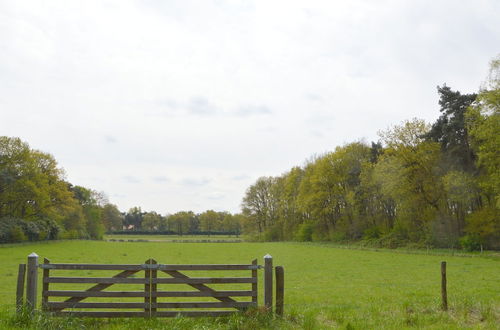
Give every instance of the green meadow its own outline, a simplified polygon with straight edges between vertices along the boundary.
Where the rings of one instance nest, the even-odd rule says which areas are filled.
[[[250,329],[254,328],[313,329],[337,328],[344,329],[391,329],[414,328],[451,329],[473,328],[498,329],[500,322],[500,257],[493,255],[464,255],[412,253],[390,250],[361,250],[341,248],[328,244],[284,243],[190,243],[144,242],[68,241],[2,246],[0,250],[0,304],[2,308],[0,324],[1,328],[116,328],[197,328]],[[15,292],[18,263],[26,263],[26,256],[35,251],[42,259],[46,257],[55,263],[142,263],[150,257],[163,264],[232,263],[249,263],[256,258],[263,264],[263,255],[272,254],[275,265],[282,265],[285,270],[285,316],[281,319],[273,316],[253,314],[220,319],[188,319],[126,320],[122,319],[104,320],[51,320],[41,316],[38,321],[16,318],[14,312]],[[448,261],[448,289],[449,309],[446,313],[440,310],[440,261]],[[263,304],[262,291],[262,271],[259,271],[259,305]]]

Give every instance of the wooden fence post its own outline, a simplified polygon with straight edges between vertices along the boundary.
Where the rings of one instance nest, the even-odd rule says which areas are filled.
[[[281,316],[283,315],[284,299],[284,270],[282,266],[277,266],[275,267],[276,279],[276,306],[275,311],[277,315]]]
[[[37,292],[38,270],[38,255],[34,252],[28,256],[27,271],[27,285],[26,298],[27,306],[28,310],[33,311],[36,309],[37,297]]]
[[[446,262],[444,261],[442,262],[441,263],[441,290],[442,304],[442,308],[443,312],[448,310],[447,293],[447,287],[446,268]]]
[[[26,264],[19,264],[18,278],[17,281],[16,302],[16,312],[19,313],[21,312],[23,305],[23,297],[25,280],[26,268]]]
[[[272,311],[273,299],[273,260],[271,255],[268,254],[264,256],[264,303],[266,308],[270,311]]]

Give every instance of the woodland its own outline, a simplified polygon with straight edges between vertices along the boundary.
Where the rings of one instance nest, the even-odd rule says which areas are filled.
[[[0,136],[0,243],[61,239],[102,239],[104,233],[129,231],[174,234],[244,233],[249,240],[268,241],[315,241],[358,242],[389,247],[407,246],[461,248],[469,250],[500,249],[500,76],[500,57],[491,62],[489,77],[477,93],[465,94],[444,85],[437,87],[440,115],[433,124],[414,118],[379,132],[380,141],[369,143],[358,141],[336,147],[333,151],[311,157],[301,166],[295,166],[279,176],[259,177],[243,195],[240,214],[210,210],[197,214],[189,210],[163,215],[153,211],[144,213],[139,206],[122,213],[103,193],[68,182],[53,155],[30,148],[29,144],[16,137]]]

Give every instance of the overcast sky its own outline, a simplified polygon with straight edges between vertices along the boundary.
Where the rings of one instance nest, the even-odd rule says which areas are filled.
[[[500,52],[500,1],[438,1],[346,1],[124,1],[3,1],[0,6],[0,135],[20,137],[32,147],[52,154],[64,169],[69,182],[104,192],[123,212],[135,205],[164,214],[184,210],[203,211],[207,209],[237,212],[246,188],[260,176],[279,175],[315,154],[321,154],[345,143],[363,139],[367,142],[377,139],[377,131],[415,116],[433,122],[439,115],[436,86],[444,83],[465,93],[476,92],[487,75],[489,61]]]

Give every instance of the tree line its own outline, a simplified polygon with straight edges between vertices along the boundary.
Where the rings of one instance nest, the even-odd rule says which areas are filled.
[[[60,168],[52,155],[38,150],[31,149],[27,143],[18,138],[1,136],[0,141],[0,242],[6,242],[35,241],[39,240],[83,238],[100,239],[114,217],[120,214],[116,206],[109,203],[105,195],[90,189],[69,183],[65,179],[64,171]]]
[[[463,94],[445,85],[438,87],[440,116],[432,125],[415,118],[380,132],[380,140],[369,145],[359,141],[337,147],[334,151],[313,157],[302,166],[297,166],[277,177],[261,177],[248,188],[243,198],[241,215],[209,210],[199,214],[189,211],[182,211],[164,216],[154,211],[144,212],[137,206],[123,213],[100,192],[67,182],[64,173],[52,155],[33,149],[19,138],[0,136],[0,243],[54,239],[101,239],[104,233],[123,230],[139,232],[166,232],[178,234],[208,233],[243,233],[256,240],[343,241],[360,241],[371,244],[393,247],[411,244],[441,247],[463,247],[471,250],[483,248],[500,249],[500,58],[492,61],[488,80],[477,94]]]
[[[197,215],[191,211],[184,211],[169,215],[163,216],[155,212],[143,212],[140,207],[131,208],[128,212],[121,212],[116,205],[110,203],[104,193],[66,182],[64,171],[60,168],[52,155],[31,148],[27,143],[16,137],[0,136],[0,243],[61,239],[102,239],[105,232],[125,230],[154,232],[163,231],[178,234],[207,233],[228,233],[239,234],[243,216],[209,210]]]
[[[431,125],[420,119],[413,119],[379,132],[380,140],[372,143],[354,142],[338,147],[333,151],[314,157],[301,166],[296,166],[279,176],[260,178],[248,188],[242,202],[242,211],[247,220],[244,227],[245,232],[260,240],[339,241],[361,241],[365,243],[393,247],[409,245],[444,247],[461,247],[472,250],[483,248],[500,249],[500,57],[491,62],[489,78],[478,94],[463,94],[445,85],[438,87],[440,117]]]
[[[239,235],[241,231],[241,225],[244,220],[242,214],[232,214],[228,212],[219,212],[212,210],[208,210],[198,214],[191,211],[181,211],[163,216],[154,211],[148,212],[143,212],[140,207],[132,207],[123,217],[123,227],[125,231],[158,232],[162,232],[180,235],[191,234],[232,234]]]

